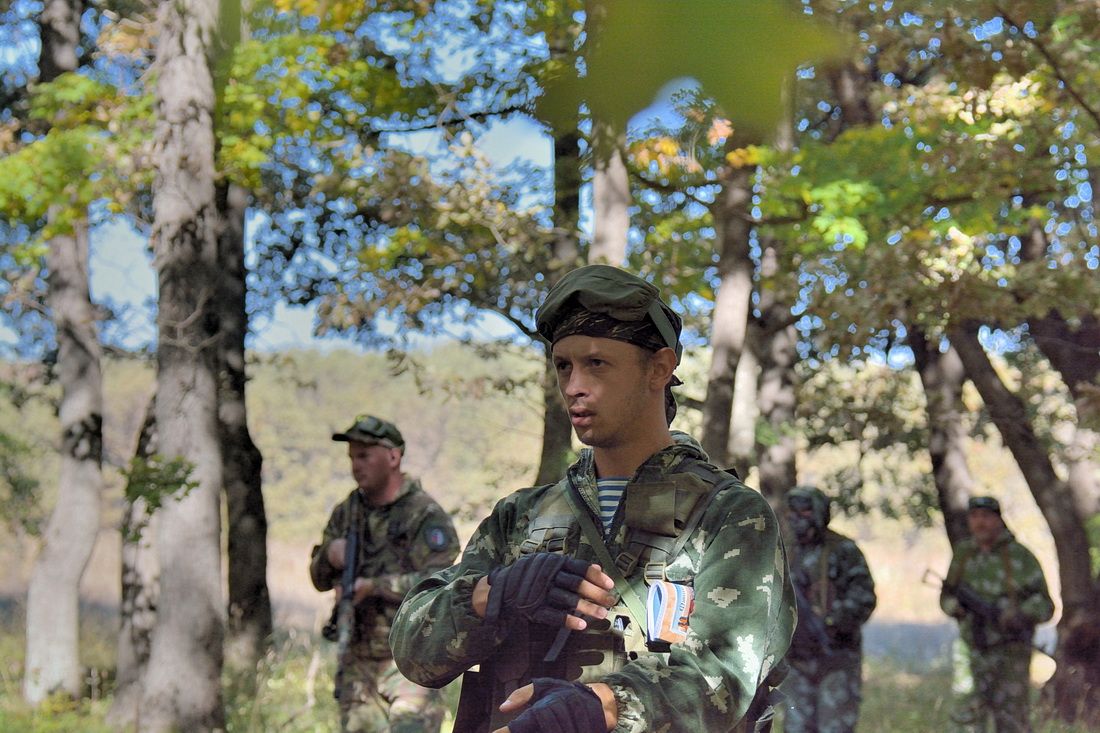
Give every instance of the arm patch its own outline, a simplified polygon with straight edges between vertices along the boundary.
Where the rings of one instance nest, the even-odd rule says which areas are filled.
[[[422,536],[426,544],[434,552],[438,552],[449,546],[448,534],[445,528],[436,524],[427,524],[422,531]]]

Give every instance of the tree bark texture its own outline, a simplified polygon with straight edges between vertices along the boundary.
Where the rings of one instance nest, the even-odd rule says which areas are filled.
[[[247,425],[245,340],[248,330],[246,303],[245,220],[249,194],[239,186],[230,184],[218,186],[218,201],[224,223],[219,249],[221,294],[217,301],[221,326],[219,402],[223,471],[227,508],[228,617],[226,661],[231,668],[251,671],[266,650],[273,628],[271,604],[266,580],[267,558],[267,525],[261,478],[262,456],[252,439]]]
[[[84,219],[72,223],[72,232],[51,238],[47,251],[48,301],[56,334],[58,379],[61,389],[59,411],[61,438],[57,501],[46,528],[42,546],[30,579],[27,599],[26,648],[23,696],[34,706],[56,691],[78,698],[82,684],[79,654],[79,583],[98,535],[102,484],[102,387],[101,354],[88,284],[88,225]],[[79,23],[84,4],[76,0],[47,0],[38,21],[41,39],[39,82],[48,82],[78,67]],[[56,206],[47,214],[52,221],[58,216]]]
[[[151,523],[145,498],[137,497],[127,501],[123,511],[122,523],[120,616],[117,646],[116,681],[112,704],[107,716],[107,723],[117,729],[131,729],[138,724],[142,693],[142,680],[149,657],[152,633],[156,621],[157,569],[153,538],[155,531]],[[149,399],[134,455],[137,459],[148,460],[156,451],[155,400]],[[127,497],[132,497],[134,492],[127,490]]]
[[[35,705],[53,692],[62,692],[75,697],[81,693],[81,669],[78,656],[79,582],[98,536],[102,483],[102,387],[101,354],[88,287],[88,234],[86,222],[75,222],[73,233],[52,238],[48,252],[48,297],[58,345],[57,369],[61,390],[59,415],[62,433],[57,504],[51,514],[30,581],[27,601],[26,648],[24,695],[27,701]]]
[[[554,215],[556,236],[553,242],[549,267],[545,274],[547,287],[551,287],[563,276],[578,264],[579,250],[577,246],[580,200],[581,172],[578,137],[575,133],[559,134],[554,138],[555,170],[555,206]],[[557,388],[556,373],[550,360],[550,345],[547,345],[546,371],[543,384],[544,400],[544,432],[536,484],[555,482],[563,476],[571,454],[572,427]]]
[[[221,583],[220,498],[223,484],[218,413],[218,312],[215,306],[219,284],[217,250],[221,226],[215,193],[213,112],[214,98],[211,69],[219,7],[217,0],[181,0],[160,5],[156,64],[158,75],[154,145],[155,168],[152,239],[159,284],[156,413],[159,453],[167,458],[188,461],[195,487],[184,495],[167,498],[158,513],[157,549],[161,574],[157,618],[145,679],[139,726],[140,731],[209,731],[224,727],[220,682],[225,609]]]
[[[590,264],[604,263],[620,267],[626,262],[630,221],[630,208],[632,201],[628,172],[624,160],[621,146],[624,141],[620,139],[609,143],[606,151],[597,145],[594,152],[592,194],[593,200],[593,237],[588,259]]]
[[[946,533],[952,547],[969,535],[966,519],[967,503],[973,491],[974,483],[966,459],[967,430],[961,419],[966,410],[962,402],[962,390],[967,376],[961,360],[952,346],[942,353],[936,343],[930,342],[922,330],[912,326],[908,333],[918,372],[924,389],[929,432],[929,450],[939,505],[944,516]]]
[[[1057,668],[1044,693],[1053,700],[1060,716],[1068,720],[1081,719],[1087,722],[1100,722],[1100,653],[1100,625],[1095,610],[1100,597],[1100,584],[1091,575],[1088,540],[1083,519],[1078,513],[1069,488],[1056,475],[1051,460],[1032,428],[1022,401],[1003,384],[978,339],[976,324],[966,323],[949,334],[970,378],[978,389],[1005,444],[1012,453],[1051,531],[1058,559],[1063,611],[1058,625],[1059,637],[1055,656]]]
[[[773,288],[761,287],[759,303],[760,317],[753,325],[753,335],[749,340],[758,350],[757,358],[760,364],[757,397],[761,419],[768,426],[767,439],[757,444],[759,488],[778,514],[782,512],[785,493],[797,484],[797,445],[794,429],[797,405],[797,380],[795,370],[798,359],[797,347],[798,335],[788,304],[780,300]],[[779,252],[780,242],[766,238],[762,241],[761,278],[765,283],[780,276]]]
[[[735,385],[731,418],[728,467],[734,468],[742,478],[746,477],[751,467],[755,465],[756,443],[756,426],[759,415],[757,396],[759,386],[760,366],[757,355],[757,350],[752,343],[753,339],[760,336],[759,330],[750,326],[747,336],[747,343],[738,362],[735,378]]]
[[[752,197],[751,184],[753,167],[727,168],[722,175],[722,187],[711,207],[717,239],[719,284],[715,300],[711,332],[712,357],[707,379],[707,388],[703,411],[701,444],[716,464],[723,465],[729,461],[728,450],[735,378],[738,362],[744,348],[750,312],[754,264],[750,256],[750,227],[748,215]]]

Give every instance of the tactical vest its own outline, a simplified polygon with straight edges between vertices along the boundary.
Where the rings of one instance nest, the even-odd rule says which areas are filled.
[[[637,619],[624,598],[610,610],[607,620],[588,620],[588,629],[559,636],[561,629],[535,624],[519,624],[494,659],[482,666],[479,680],[466,673],[455,733],[492,730],[505,726],[509,720],[495,709],[512,691],[536,677],[550,677],[592,683],[622,668],[627,662],[653,653],[668,658],[667,649],[661,652],[646,645],[645,613]],[[681,552],[716,493],[736,482],[736,477],[700,461],[685,459],[677,472],[665,475],[660,481],[632,484],[626,489],[621,506],[624,542],[612,560],[631,587],[630,592],[640,595],[643,610],[647,586],[658,579],[693,586],[696,570]],[[570,491],[583,511],[592,513],[566,477],[545,494],[528,516],[527,536],[519,547],[521,555],[543,552],[573,555],[592,562],[600,562],[570,500]],[[465,704],[487,709],[467,698],[467,685],[492,686],[487,711],[493,718],[487,727],[464,723],[472,717],[462,710]],[[594,519],[598,531],[603,529],[598,517]],[[550,653],[564,642],[561,652]]]

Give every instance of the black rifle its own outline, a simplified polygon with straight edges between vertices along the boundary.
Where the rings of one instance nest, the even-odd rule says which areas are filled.
[[[334,695],[338,700],[345,664],[345,658],[353,638],[355,622],[355,583],[357,571],[358,547],[358,533],[353,522],[349,527],[345,540],[344,565],[341,582],[341,595],[333,611],[334,622],[330,619],[329,626],[335,626],[335,635],[337,643],[337,671],[335,681]]]
[[[975,646],[980,649],[988,648],[988,638],[986,632],[988,624],[996,625],[1000,622],[1001,611],[996,605],[983,599],[975,590],[965,584],[960,584],[956,586],[946,588],[947,592],[954,596],[962,608],[972,615],[972,629]]]

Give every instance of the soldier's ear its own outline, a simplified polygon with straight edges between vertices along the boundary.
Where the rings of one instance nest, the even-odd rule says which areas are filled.
[[[676,365],[676,354],[671,348],[665,347],[653,353],[649,360],[649,374],[651,387],[662,391],[672,378]]]

